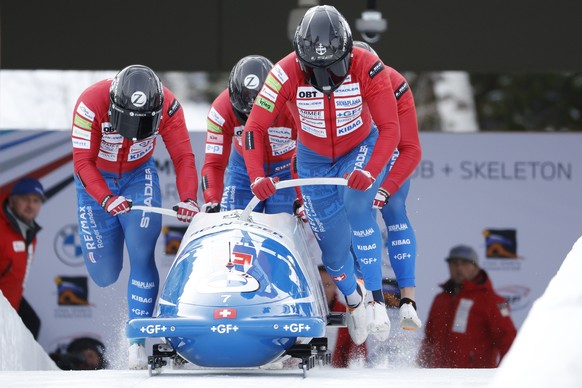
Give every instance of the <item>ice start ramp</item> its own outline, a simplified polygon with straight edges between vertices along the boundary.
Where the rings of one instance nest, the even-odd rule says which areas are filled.
[[[0,373],[0,386],[8,388],[28,388],[32,387],[55,388],[91,388],[95,387],[120,388],[134,387],[145,388],[156,388],[168,386],[179,387],[193,387],[216,388],[232,387],[241,388],[272,387],[283,386],[293,388],[301,387],[310,388],[316,387],[349,388],[362,387],[379,388],[383,387],[396,388],[409,388],[413,387],[432,388],[442,387],[453,388],[487,388],[495,373],[496,369],[435,369],[397,368],[393,367],[383,368],[357,368],[335,369],[326,366],[325,368],[317,368],[310,372],[309,378],[303,379],[298,370],[269,370],[247,369],[234,370],[227,373],[223,370],[190,370],[174,371],[151,377],[143,371],[113,370],[83,371],[17,372]]]
[[[60,370],[45,351],[35,340],[30,332],[24,325],[21,319],[0,290],[0,371],[39,371]],[[1,387],[10,387],[12,384],[4,383],[0,383]]]

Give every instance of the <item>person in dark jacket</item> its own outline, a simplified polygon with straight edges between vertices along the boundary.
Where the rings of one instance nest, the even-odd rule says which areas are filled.
[[[471,246],[459,245],[452,248],[447,259],[451,278],[442,285],[443,291],[436,296],[431,307],[426,325],[425,335],[420,348],[417,360],[420,366],[430,368],[495,368],[509,350],[516,335],[516,329],[510,315],[509,306],[506,300],[495,292],[486,271],[479,267],[478,255]]]

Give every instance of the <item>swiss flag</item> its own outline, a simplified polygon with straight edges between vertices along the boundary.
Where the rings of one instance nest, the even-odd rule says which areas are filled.
[[[214,312],[214,319],[235,319],[237,315],[237,313],[236,309],[232,308],[221,308],[219,309],[215,309]]]
[[[346,277],[345,273],[340,274],[342,275],[334,276],[333,279],[334,281],[338,282],[342,281],[346,279]]]

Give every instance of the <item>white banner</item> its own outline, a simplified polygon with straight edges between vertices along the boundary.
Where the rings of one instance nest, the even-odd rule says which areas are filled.
[[[433,296],[441,290],[438,285],[448,279],[448,267],[444,261],[451,247],[460,243],[472,245],[478,251],[481,266],[489,273],[496,291],[509,300],[515,325],[519,327],[525,319],[533,301],[539,297],[582,232],[582,202],[579,197],[582,186],[582,134],[507,133],[452,134],[448,133],[422,133],[423,158],[419,168],[415,171],[407,203],[408,213],[417,235],[417,299],[420,317],[425,321]]]
[[[479,253],[482,267],[487,270],[497,291],[510,300],[514,322],[520,327],[534,300],[541,295],[582,231],[582,203],[579,191],[582,187],[582,134],[509,134],[495,133],[463,134],[422,133],[423,159],[414,176],[407,202],[408,212],[418,239],[417,278],[417,302],[421,319],[425,320],[434,295],[440,291],[438,285],[448,279],[448,269],[444,259],[452,246],[461,243],[473,245]],[[39,235],[38,247],[26,286],[25,296],[43,320],[39,342],[49,353],[76,336],[91,335],[104,341],[111,355],[127,343],[124,337],[127,304],[126,297],[128,261],[117,283],[106,289],[97,287],[89,278],[82,260],[76,222],[76,197],[72,176],[73,172],[69,131],[0,131],[0,187],[5,186],[21,176],[34,175],[41,180],[49,196],[37,220],[43,228]],[[173,166],[162,141],[159,139],[155,154],[165,207],[170,208],[178,201]],[[173,229],[184,226],[179,221],[163,216],[164,231],[159,238],[156,257],[162,282],[174,257],[165,252],[177,247],[178,241],[172,241]],[[205,132],[190,133],[199,172],[204,156]]]

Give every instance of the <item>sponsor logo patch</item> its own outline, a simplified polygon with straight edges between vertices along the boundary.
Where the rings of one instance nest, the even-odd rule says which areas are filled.
[[[223,152],[223,147],[222,145],[214,144],[206,144],[205,151],[205,153],[210,154],[222,154]]]
[[[93,121],[95,117],[95,113],[88,108],[83,102],[80,102],[78,107],[77,108],[76,112],[84,118],[92,122]]]
[[[288,76],[279,64],[276,64],[272,69],[270,74],[273,74],[275,77],[280,83],[282,85],[288,81]]]
[[[209,119],[220,126],[224,125],[225,121],[224,117],[218,113],[214,107],[211,107],[211,108],[208,114],[208,119]]]
[[[409,90],[409,86],[407,82],[405,80],[395,91],[394,93],[396,100],[399,100],[405,92]]]
[[[85,130],[76,126],[73,126],[73,128],[72,135],[76,137],[88,140],[92,139],[91,138],[91,131]]]
[[[362,117],[358,117],[358,118],[349,124],[342,127],[338,127],[337,130],[337,135],[339,136],[343,136],[348,134],[354,131],[363,125]]]
[[[275,102],[278,96],[278,94],[272,91],[269,87],[265,86],[264,85],[259,94],[260,95],[274,102]]]
[[[76,138],[72,138],[72,142],[73,148],[84,149],[90,149],[90,141],[78,139]]]
[[[171,117],[179,110],[181,106],[177,99],[174,99],[168,110],[168,116]]]
[[[223,132],[222,127],[216,124],[212,121],[211,120],[207,120],[207,130],[210,132],[218,133],[222,133]]]
[[[263,97],[259,95],[255,100],[255,105],[257,105],[262,108],[270,112],[273,112],[275,105],[274,103]]]
[[[115,154],[108,153],[100,150],[98,156],[101,158],[105,160],[112,161],[117,161],[117,156],[116,152]]]
[[[77,113],[74,116],[74,125],[87,130],[91,130],[92,126],[92,122],[89,121],[84,118]]]
[[[214,133],[210,132],[207,132],[207,136],[206,141],[212,143],[216,143],[223,144],[223,137],[225,137],[221,134]]]
[[[267,85],[276,92],[279,92],[282,86],[281,83],[270,74],[269,74],[266,79],[265,81],[265,85]]]
[[[370,69],[368,73],[370,78],[372,79],[381,72],[385,68],[384,64],[380,61],[377,61]]]

